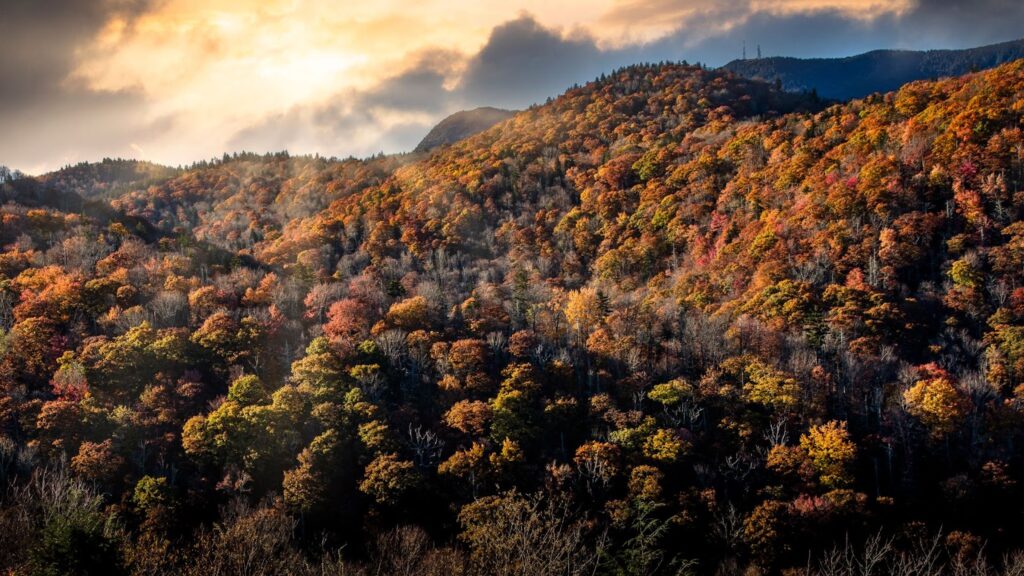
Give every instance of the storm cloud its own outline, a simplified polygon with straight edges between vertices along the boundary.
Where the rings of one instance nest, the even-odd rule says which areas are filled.
[[[630,61],[632,50],[601,51],[592,37],[581,33],[564,37],[552,30],[545,28],[531,17],[521,17],[495,28],[487,43],[479,53],[470,58],[460,86],[460,96],[472,104],[493,106],[501,108],[515,108],[539,101],[559,93],[571,84],[592,79],[609,68],[626,64]]]
[[[111,18],[121,18],[128,25],[139,15],[153,6],[152,2],[134,1],[43,0],[3,0],[0,4],[0,162],[31,169],[36,166],[68,163],[87,157],[97,158],[131,150],[131,142],[164,133],[170,126],[170,119],[154,122],[140,121],[146,103],[145,95],[139,90],[98,91],[89,88],[73,76],[76,52],[94,37]],[[90,150],[91,156],[82,155],[83,150]]]

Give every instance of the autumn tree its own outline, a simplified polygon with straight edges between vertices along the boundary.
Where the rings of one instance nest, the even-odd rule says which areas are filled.
[[[397,455],[392,453],[378,456],[366,466],[363,478],[359,485],[360,490],[374,499],[380,505],[396,505],[403,496],[418,485],[421,480],[414,464],[410,461],[400,459]]]
[[[942,438],[955,431],[969,410],[970,403],[966,396],[958,389],[951,375],[933,363],[919,367],[920,379],[902,394],[907,412],[917,418],[929,429],[933,437]]]
[[[846,426],[846,422],[830,421],[824,424],[811,427],[800,439],[800,447],[806,454],[808,461],[817,474],[822,485],[828,488],[844,487],[851,482],[851,466],[856,456],[856,446],[852,440]]]

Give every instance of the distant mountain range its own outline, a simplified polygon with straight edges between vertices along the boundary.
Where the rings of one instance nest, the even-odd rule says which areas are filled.
[[[415,148],[414,152],[425,152],[441,146],[454,143],[485,130],[513,116],[516,112],[490,107],[481,107],[471,110],[461,111],[448,116],[432,129]]]
[[[846,58],[821,58],[805,59],[786,57],[774,57],[731,61],[722,68],[744,77],[780,82],[783,89],[791,91],[815,91],[823,98],[842,100],[862,97],[872,93],[892,91],[911,81],[957,76],[970,72],[987,69],[1024,57],[1024,39],[970,49],[916,51],[894,50],[877,50]]]

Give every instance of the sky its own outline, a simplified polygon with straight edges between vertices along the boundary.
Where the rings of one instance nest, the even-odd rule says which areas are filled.
[[[514,109],[523,108],[622,65],[643,61],[684,60],[718,66],[740,56],[744,41],[751,56],[759,45],[764,56],[844,56],[879,48],[961,48],[1014,39],[1024,34],[1024,1],[1003,0],[369,0],[0,0],[0,163],[35,175],[69,164],[111,157],[135,158],[179,166],[237,151],[356,156],[409,151],[436,122],[452,112],[484,105]]]

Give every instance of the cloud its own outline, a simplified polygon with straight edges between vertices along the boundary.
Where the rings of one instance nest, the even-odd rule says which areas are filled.
[[[898,28],[890,18],[883,18],[869,21],[853,19],[838,11],[819,11],[812,13],[787,15],[783,17],[765,13],[748,16],[725,33],[694,38],[690,30],[681,30],[661,42],[662,45],[675,43],[684,47],[681,51],[685,58],[717,66],[741,57],[745,43],[748,57],[754,57],[759,46],[764,56],[827,57],[846,56],[882,47],[888,47]]]
[[[135,90],[93,91],[73,77],[78,49],[96,35],[111,18],[120,18],[129,23],[151,6],[152,2],[119,0],[94,1],[74,0],[5,0],[0,6],[0,74],[3,79],[0,91],[0,162],[22,167],[31,171],[42,165],[77,160],[80,150],[87,149],[103,155],[125,153],[131,147],[127,140],[161,130],[167,126],[168,118],[157,122],[142,122],[132,116],[140,111],[144,104],[143,96]]]
[[[947,47],[969,47],[1020,38],[1024,32],[1024,3],[1017,0],[918,0],[911,11],[898,21],[900,28],[898,34],[907,44]]]
[[[0,71],[0,77],[4,78],[4,86],[0,94],[0,110],[54,96],[73,68],[75,49],[93,37],[112,16],[117,15],[130,19],[146,9],[150,3],[139,1],[36,0],[5,0],[0,6]]]
[[[556,31],[544,27],[531,16],[522,16],[495,28],[484,47],[469,60],[460,88],[467,100],[477,104],[508,108],[522,107],[557,94],[572,84],[591,79],[610,66],[625,63],[628,57],[625,50],[601,51],[592,37],[581,33],[572,36],[564,37]]]
[[[322,103],[295,106],[283,113],[270,116],[237,132],[228,142],[231,148],[261,151],[289,150],[293,152],[365,156],[386,150],[392,152],[412,149],[436,118],[449,112],[462,101],[458,93],[445,87],[459,59],[456,54],[433,52],[421,56],[419,61],[407,71],[386,79],[366,90],[350,89],[337,93]]]
[[[639,53],[631,49],[605,51],[600,49],[595,38],[582,32],[566,35],[543,26],[531,16],[523,15],[494,29],[483,47],[475,54],[466,56],[450,52],[430,52],[419,56],[419,60],[405,72],[386,79],[367,89],[342,91],[320,104],[298,106],[260,121],[237,132],[230,140],[229,146],[259,151],[289,150],[295,152],[317,151],[330,155],[368,155],[382,150],[390,152],[411,150],[439,119],[457,110],[485,105],[508,108],[522,108],[560,93],[573,84],[589,81],[606,69],[630,63]]]

